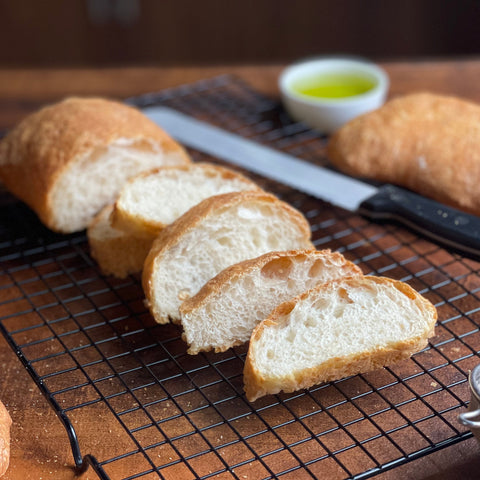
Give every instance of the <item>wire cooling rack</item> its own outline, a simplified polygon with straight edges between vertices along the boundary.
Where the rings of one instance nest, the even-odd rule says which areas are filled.
[[[91,259],[84,233],[67,236],[57,235],[44,228],[26,207],[4,194],[0,208],[0,329],[67,429],[75,462],[79,470],[91,465],[101,479],[250,478],[367,478],[470,437],[471,433],[456,420],[469,401],[467,374],[477,364],[480,348],[479,263],[449,252],[397,225],[373,223],[280,184],[250,175],[266,188],[301,210],[310,222],[316,247],[338,250],[368,273],[392,277],[409,283],[437,306],[439,318],[436,334],[424,351],[394,366],[293,393],[265,397],[251,404],[244,397],[242,380],[245,346],[219,354],[188,355],[178,326],[155,324],[145,310],[139,278],[131,275],[126,281],[103,276]],[[228,75],[129,100],[138,106],[164,104],[318,164],[326,164],[324,150],[326,139],[298,123],[292,123],[279,106]],[[93,416],[98,419],[98,441],[113,444],[111,457],[81,451],[82,440],[73,427]],[[216,160],[191,151],[195,160]]]

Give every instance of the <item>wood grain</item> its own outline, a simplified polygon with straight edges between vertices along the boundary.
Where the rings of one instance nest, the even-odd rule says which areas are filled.
[[[11,128],[25,115],[42,105],[69,95],[96,95],[121,98],[171,87],[220,74],[229,73],[239,76],[261,92],[276,98],[278,94],[276,80],[283,65],[258,66],[247,66],[188,68],[123,68],[99,70],[78,69],[0,70],[0,130]],[[13,418],[11,466],[4,478],[8,480],[69,479],[95,479],[96,475],[90,470],[80,477],[75,477],[70,449],[64,429],[4,339],[0,336],[0,396]],[[426,90],[457,95],[480,102],[480,60],[450,61],[401,62],[384,64],[391,78],[391,96],[419,90]],[[431,479],[477,478],[480,467],[480,452],[476,442],[473,438],[376,477],[383,480],[402,478]],[[83,452],[93,451],[99,457],[106,457],[127,447],[130,441],[122,430],[109,431],[108,413],[100,407],[92,407],[73,419],[81,435]]]
[[[278,97],[277,79],[284,65],[264,65],[161,68],[139,68],[79,69],[28,69],[0,70],[0,129],[5,129],[13,126],[26,114],[46,103],[56,101],[69,95],[102,96],[113,98],[122,98],[160,90],[224,74],[233,74],[243,79],[260,92],[273,97]],[[390,96],[416,91],[427,90],[435,92],[456,95],[480,102],[480,87],[478,81],[480,77],[480,60],[437,61],[425,60],[426,61],[386,63],[382,64],[390,76],[391,81]]]

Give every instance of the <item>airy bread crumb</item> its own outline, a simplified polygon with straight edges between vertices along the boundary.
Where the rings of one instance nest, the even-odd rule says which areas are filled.
[[[136,176],[126,183],[122,189],[115,203],[115,207],[111,219],[112,226],[138,236],[149,236],[160,233],[161,229],[173,222],[190,208],[206,198],[211,196],[235,191],[256,190],[261,190],[255,183],[244,176],[227,168],[207,163],[191,163],[187,165],[160,168]]]
[[[426,346],[429,337],[433,336],[437,313],[433,305],[405,283],[382,277],[358,276],[331,281],[316,287],[280,305],[263,321],[253,331],[244,368],[244,379],[247,398],[252,401],[264,395],[282,391],[289,392],[389,365],[410,356]]]
[[[256,257],[269,251],[280,250],[313,248],[310,238],[310,229],[307,221],[300,212],[272,195],[263,192],[248,191],[230,193],[210,197],[190,209],[181,217],[162,231],[155,241],[145,262],[142,278],[142,282],[149,308],[156,321],[160,323],[166,323],[171,319],[177,322],[180,318],[179,307],[184,299],[197,293],[204,283],[225,268],[240,261]]]
[[[184,339],[189,345],[188,353],[193,354],[212,349],[219,352],[248,341],[255,326],[267,317],[274,308],[284,301],[288,300],[320,283],[346,276],[362,275],[361,270],[351,262],[347,261],[339,252],[308,250],[292,250],[280,252],[271,252],[254,259],[244,261],[227,268],[205,284],[197,294],[184,302],[180,307],[181,321],[184,332]]]

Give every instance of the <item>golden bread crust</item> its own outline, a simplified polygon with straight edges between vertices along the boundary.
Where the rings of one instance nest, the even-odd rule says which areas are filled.
[[[96,149],[104,148],[119,139],[132,139],[137,148],[150,152],[159,147],[166,152],[177,150],[180,154],[185,156],[185,162],[190,161],[184,150],[161,129],[138,110],[122,103],[99,98],[81,98],[71,97],[60,102],[43,108],[27,117],[0,142],[0,177],[7,189],[33,209],[44,223],[51,228],[55,229],[52,219],[50,195],[56,182],[69,165]]]
[[[247,361],[244,368],[244,379],[246,396],[250,403],[265,395],[278,393],[282,391],[288,393],[307,388],[320,383],[327,382],[378,369],[398,362],[407,358],[426,347],[429,339],[421,337],[409,341],[398,342],[387,349],[380,348],[370,352],[356,355],[351,355],[332,359],[315,368],[308,368],[286,379],[281,383],[260,377],[256,368],[251,362]]]
[[[310,239],[311,233],[308,221],[305,218],[300,212],[271,194],[261,191],[255,190],[251,191],[234,192],[218,195],[207,198],[189,210],[174,222],[163,229],[154,241],[145,261],[142,276],[142,285],[146,298],[146,302],[155,318],[160,319],[161,315],[153,310],[154,301],[152,301],[155,295],[153,284],[153,278],[157,262],[163,255],[167,251],[180,240],[185,233],[193,228],[197,225],[204,219],[213,213],[226,209],[238,204],[253,201],[268,203],[272,204],[278,202],[283,204],[283,208],[290,212],[291,221],[297,223],[304,235],[306,239]]]
[[[0,400],[0,477],[4,474],[8,468],[10,455],[10,429],[12,422],[12,420],[7,410],[2,402]]]
[[[109,217],[113,207],[114,206],[110,205],[100,211],[92,221],[87,230],[88,241],[90,248],[90,254],[97,262],[103,274],[108,275],[112,275],[118,278],[124,278],[131,274],[141,273],[144,261],[155,237],[145,238],[140,238],[121,232],[111,235],[102,235],[97,229],[103,228],[98,225],[105,222],[109,223]]]
[[[264,395],[277,393],[283,391],[288,393],[324,382],[332,381],[383,367],[409,357],[426,346],[430,337],[434,335],[434,328],[437,318],[437,311],[433,305],[407,284],[386,277],[358,276],[349,278],[334,280],[328,284],[339,283],[346,288],[356,288],[372,281],[379,284],[390,284],[414,301],[425,314],[430,316],[431,322],[423,335],[392,343],[385,347],[380,347],[373,350],[330,359],[314,367],[305,369],[280,378],[265,378],[256,364],[251,345],[259,339],[266,328],[282,325],[288,321],[287,315],[292,311],[298,302],[313,294],[317,290],[323,289],[327,284],[320,285],[278,306],[269,317],[256,326],[252,334],[249,348],[244,367],[244,387],[248,401],[253,401]]]
[[[400,185],[441,202],[474,214],[480,215],[480,198],[477,193],[480,176],[480,105],[458,98],[426,93],[416,93],[391,100],[377,110],[355,118],[337,131],[331,138],[328,145],[328,157],[335,166],[348,174]]]

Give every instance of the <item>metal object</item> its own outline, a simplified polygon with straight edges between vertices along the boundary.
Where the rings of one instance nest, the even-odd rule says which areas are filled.
[[[376,193],[378,189],[373,186],[302,160],[291,155],[254,142],[217,127],[198,120],[166,107],[148,107],[142,110],[149,118],[157,123],[176,139],[185,145],[226,161],[231,162],[248,170],[289,185],[302,191],[349,210],[356,210],[362,202]]]
[[[242,374],[245,347],[238,347],[219,354],[188,355],[178,326],[153,324],[144,307],[142,289],[137,276],[122,280],[101,276],[89,254],[84,233],[64,236],[47,231],[25,205],[12,201],[0,206],[0,330],[67,428],[74,459],[80,470],[90,464],[102,480],[119,480],[121,470],[124,480],[177,477],[180,470],[185,478],[210,478],[217,474],[240,479],[245,475],[257,478],[286,478],[296,474],[300,477],[365,479],[472,437],[471,431],[456,420],[469,403],[468,372],[477,364],[480,347],[480,327],[478,323],[479,264],[450,253],[398,226],[373,224],[361,216],[340,209],[268,179],[252,175],[261,185],[302,211],[310,221],[315,246],[341,251],[368,273],[385,275],[408,282],[437,305],[440,320],[428,349],[394,366],[293,393],[265,397],[251,405],[243,395]],[[137,105],[164,104],[252,136],[265,143],[310,160],[321,159],[325,139],[298,124],[292,124],[272,102],[230,77],[221,77],[134,100]],[[97,451],[81,452],[82,438],[77,438],[72,420],[91,413],[96,406],[111,413],[108,428],[129,438],[128,447],[120,454],[99,456]],[[213,160],[197,151],[191,151],[196,160]]]
[[[468,412],[459,413],[459,420],[463,425],[468,426],[479,441],[480,441],[480,363],[471,372],[469,376],[469,382],[471,393],[471,399]]]
[[[352,211],[358,210],[363,214],[375,220],[397,220],[423,235],[480,260],[480,218],[454,209],[401,188],[391,185],[376,187],[295,157],[244,138],[166,107],[146,107],[143,112],[179,141],[186,145],[235,164],[254,172],[287,184],[302,191]]]

